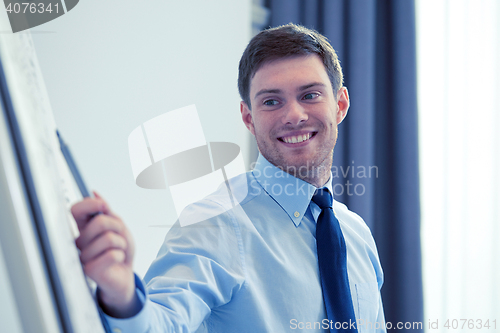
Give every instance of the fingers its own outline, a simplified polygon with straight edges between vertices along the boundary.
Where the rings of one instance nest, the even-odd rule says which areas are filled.
[[[121,236],[113,232],[108,231],[95,238],[91,245],[84,248],[81,252],[80,257],[82,264],[86,264],[100,256],[110,251],[119,250],[122,252],[124,257],[126,257],[125,251],[127,250],[127,241]]]
[[[98,213],[109,214],[111,213],[109,207],[105,201],[101,198],[90,198],[88,197],[77,203],[71,207],[71,212],[77,223],[80,232],[92,218]]]
[[[96,281],[100,288],[107,290],[119,289],[111,293],[119,295],[121,291],[119,286],[122,279],[131,274],[133,275],[132,268],[124,265],[125,258],[125,254],[122,250],[112,249],[103,253],[93,260],[83,265],[84,273],[93,280]]]
[[[80,235],[75,241],[76,245],[81,251],[80,257],[82,264],[86,265],[98,259],[109,252],[121,251],[124,256],[124,263],[127,265],[132,265],[134,250],[133,238],[121,219],[113,214],[110,215],[100,214],[92,218],[85,227],[81,230]],[[89,206],[94,207],[95,203],[89,201]]]
[[[123,234],[127,243],[127,246],[125,250],[126,257],[125,262],[127,264],[132,264],[133,259],[135,251],[135,246],[133,241],[133,237],[128,229],[125,229],[124,233]]]
[[[103,214],[99,214],[92,218],[90,222],[82,229],[79,237],[75,241],[78,248],[83,251],[95,239],[102,234],[109,232],[112,232],[118,234],[122,234],[126,228],[122,221],[118,218],[111,216]]]
[[[85,274],[97,283],[99,287],[115,298],[121,299],[123,295],[123,287],[127,290],[133,290],[134,283],[132,277],[132,282],[128,281],[133,274],[132,264],[133,250],[132,240],[127,238],[129,233],[121,220],[102,214],[101,214],[92,219],[91,221],[76,240],[77,247],[81,250],[80,257]]]
[[[134,275],[132,266],[134,250],[133,240],[131,234],[121,219],[112,212],[107,204],[98,193],[94,192],[95,198],[86,198],[72,207],[71,211],[78,225],[80,236],[74,241],[81,252],[80,257],[85,274],[97,283],[101,292],[100,298],[108,308],[119,309],[129,309],[136,297]]]

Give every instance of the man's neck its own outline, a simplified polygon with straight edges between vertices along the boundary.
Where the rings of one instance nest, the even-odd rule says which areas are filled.
[[[276,166],[285,172],[295,177],[311,184],[318,188],[323,187],[328,181],[330,177],[331,172],[331,168],[321,167],[314,167],[304,170],[300,168],[292,167],[288,167]]]

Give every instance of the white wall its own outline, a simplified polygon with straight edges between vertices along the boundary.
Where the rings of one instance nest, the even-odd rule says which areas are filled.
[[[159,225],[171,225],[176,218],[169,190],[145,190],[135,185],[129,161],[127,139],[131,131],[149,119],[180,107],[196,104],[207,141],[226,141],[240,144],[245,160],[249,154],[249,135],[240,118],[237,88],[237,68],[239,59],[251,35],[251,0],[220,0],[216,1],[199,0],[131,2],[112,0],[106,1],[86,0],[79,3],[73,10],[53,21],[31,29],[41,70],[43,74],[57,123],[62,134],[72,150],[88,185],[104,196],[118,215],[124,219],[135,237],[136,249],[135,268],[141,278],[155,256],[163,240],[168,227],[152,227]]]

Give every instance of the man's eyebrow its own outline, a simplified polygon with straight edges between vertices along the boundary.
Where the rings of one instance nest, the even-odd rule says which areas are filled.
[[[325,87],[327,86],[323,83],[319,82],[314,82],[299,87],[297,90],[297,91],[301,91],[309,89],[309,88],[317,86]],[[254,98],[256,98],[260,95],[268,93],[273,94],[278,94],[282,92],[280,89],[263,89],[261,90],[255,94]]]
[[[315,82],[305,85],[302,86],[297,89],[297,91],[301,91],[309,89],[309,88],[317,86],[325,87],[327,86],[323,83],[319,82]]]
[[[277,94],[281,93],[281,90],[277,89],[263,89],[261,90],[255,94],[254,98],[256,98],[260,95],[268,93],[273,94]]]

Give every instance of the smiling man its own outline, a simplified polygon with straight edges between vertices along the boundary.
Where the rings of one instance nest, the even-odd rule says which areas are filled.
[[[312,30],[291,24],[261,32],[251,40],[240,61],[238,85],[242,100],[240,108],[243,121],[256,139],[260,154],[254,170],[230,180],[231,190],[236,193],[248,193],[238,206],[233,204],[224,193],[225,187],[183,211],[186,216],[195,215],[199,223],[183,227],[177,222],[168,233],[161,249],[142,282],[132,273],[133,244],[130,235],[122,221],[112,213],[102,198],[87,199],[74,206],[72,210],[82,233],[77,242],[85,272],[97,282],[99,302],[111,327],[122,332],[284,332],[302,330],[310,332],[386,332],[380,292],[383,276],[374,240],[364,221],[332,198],[332,161],[339,125],[347,114],[350,99],[343,83],[341,68],[334,50],[323,36]]]
[[[244,96],[245,101],[240,102],[242,117],[247,127],[255,137],[261,154],[274,165],[285,171],[318,187],[323,186],[329,178],[332,164],[333,152],[337,137],[337,126],[344,118],[350,105],[347,90],[344,86],[335,91],[320,57],[314,53],[309,55],[298,55],[269,61],[261,66],[254,74],[250,86],[249,96]]]

